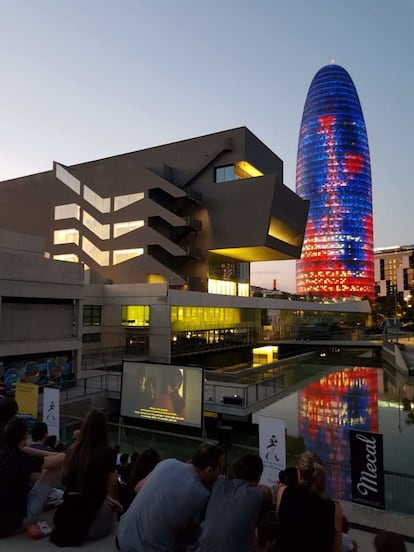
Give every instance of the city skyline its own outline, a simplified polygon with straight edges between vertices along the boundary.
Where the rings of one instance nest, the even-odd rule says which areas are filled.
[[[1,95],[4,113],[0,146],[0,180],[51,170],[53,160],[69,165],[246,125],[284,161],[284,184],[295,190],[296,154],[301,115],[309,83],[317,70],[333,59],[350,73],[357,89],[366,121],[371,151],[374,217],[374,247],[384,247],[414,242],[414,229],[410,207],[413,149],[412,141],[414,78],[412,73],[414,6],[410,0],[401,0],[393,6],[385,0],[350,1],[344,5],[326,0],[281,2],[236,0],[203,4],[184,0],[174,3],[163,0],[148,2],[102,0],[76,1],[66,5],[46,0],[34,4],[25,0],[17,0],[0,5],[3,84]],[[276,278],[279,288],[294,291],[294,262],[252,264],[252,284],[270,287]]]

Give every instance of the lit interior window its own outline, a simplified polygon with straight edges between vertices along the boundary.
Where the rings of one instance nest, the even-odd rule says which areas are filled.
[[[278,360],[278,346],[266,346],[253,349],[253,366],[259,366],[264,364],[268,364]]]
[[[104,224],[104,225],[99,222],[87,212],[83,210],[83,224],[90,230],[98,237],[103,240],[105,239],[109,239],[110,235],[110,224]]]
[[[79,195],[80,193],[80,181],[69,173],[64,167],[57,163],[56,164],[56,178],[58,179],[66,185],[73,191]]]
[[[83,251],[89,255],[95,262],[101,266],[109,266],[109,251],[102,251],[91,242],[84,236],[82,239],[82,247]]]
[[[135,248],[137,249],[133,249],[115,250],[113,252],[113,265],[115,265],[126,261],[144,254],[144,249],[142,248]]]
[[[130,221],[119,223],[115,223],[113,229],[115,238],[135,230],[144,226],[144,220],[136,220],[134,221]]]
[[[302,240],[302,234],[297,232],[296,230],[281,220],[271,216],[270,224],[269,225],[268,234],[273,237],[291,245],[299,246]]]
[[[219,280],[209,279],[208,282],[208,293],[213,294],[229,295],[236,296],[237,294],[237,285],[235,282]]]
[[[79,262],[79,259],[77,255],[71,254],[63,254],[59,255],[54,255],[52,259],[57,260],[69,262],[75,262],[75,263]]]
[[[55,230],[54,233],[54,245],[62,244],[73,243],[79,245],[79,231],[73,228],[69,229]]]
[[[146,305],[127,305],[123,306],[122,305],[121,318],[122,316],[121,323],[122,326],[147,327],[150,325],[150,306]]]
[[[154,273],[148,273],[146,276],[146,283],[154,284],[159,283],[165,283],[169,281],[165,278],[165,277],[160,274]]]
[[[114,210],[116,211],[126,207],[134,203],[143,199],[144,198],[144,194],[145,193],[141,192],[140,193],[130,194],[120,196],[116,196],[114,199]]]
[[[255,328],[260,325],[261,315],[260,309],[243,309],[227,307],[211,307],[189,306],[171,306],[171,327],[173,332],[200,330],[248,328],[249,327]]]
[[[55,220],[60,220],[64,219],[73,218],[80,220],[80,206],[75,203],[70,204],[55,206],[54,217]]]
[[[103,198],[97,194],[87,186],[85,184],[84,189],[84,199],[87,201],[98,210],[102,213],[110,213],[110,198]]]
[[[238,286],[238,296],[242,296],[247,297],[249,296],[249,284],[247,283],[239,283]]]
[[[263,176],[263,173],[252,165],[246,161],[240,161],[234,165],[234,171],[236,178],[241,179],[255,177]]]

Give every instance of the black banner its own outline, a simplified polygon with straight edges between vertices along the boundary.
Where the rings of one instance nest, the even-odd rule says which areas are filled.
[[[383,460],[383,445],[382,434],[356,430],[350,430],[351,471],[352,485],[352,502],[358,503],[385,511],[384,473]]]

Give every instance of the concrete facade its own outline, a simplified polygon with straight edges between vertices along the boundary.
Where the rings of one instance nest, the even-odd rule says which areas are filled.
[[[42,239],[7,231],[0,230],[0,365],[3,372],[12,367],[18,377],[25,373],[30,374],[34,381],[40,378],[39,367],[45,370],[45,379],[61,370],[71,370],[79,362],[82,348],[80,319],[83,284],[83,270],[81,266],[44,258],[44,244]]]

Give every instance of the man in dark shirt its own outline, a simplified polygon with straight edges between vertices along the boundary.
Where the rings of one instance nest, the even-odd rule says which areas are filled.
[[[55,452],[52,448],[46,445],[45,446],[45,442],[48,437],[48,425],[44,422],[36,422],[33,426],[31,431],[32,441],[30,448],[34,448],[40,450],[46,450],[50,452]]]
[[[248,552],[256,549],[256,542],[255,531],[258,523],[265,520],[272,504],[270,490],[257,487],[263,470],[263,464],[261,458],[257,455],[248,453],[241,456],[237,462],[232,466],[232,474],[234,478],[228,480],[220,479],[214,484],[208,505],[202,534],[196,552]]]
[[[24,451],[28,436],[26,424],[22,418],[14,417],[7,424],[3,435],[4,445],[0,452],[0,538],[12,535],[16,530],[33,522],[38,514],[42,511],[50,492],[59,476],[66,456],[62,453],[50,453],[43,451],[38,451],[39,454],[50,454],[50,456],[33,456]],[[35,484],[31,487],[33,474],[40,474]]]

